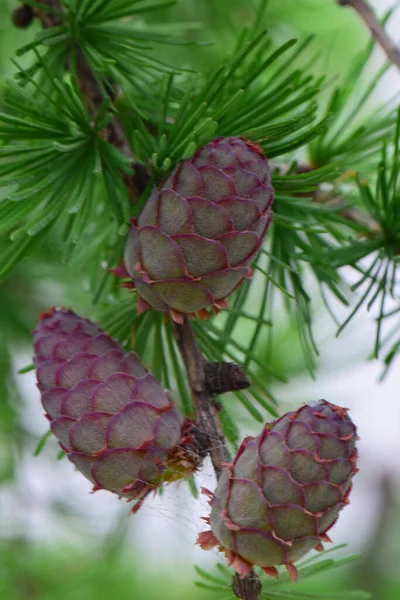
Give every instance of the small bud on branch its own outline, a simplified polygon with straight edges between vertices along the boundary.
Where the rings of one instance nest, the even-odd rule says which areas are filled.
[[[31,6],[27,5],[23,5],[14,10],[12,14],[12,21],[15,27],[22,28],[27,28],[32,22],[34,18],[34,12]]]

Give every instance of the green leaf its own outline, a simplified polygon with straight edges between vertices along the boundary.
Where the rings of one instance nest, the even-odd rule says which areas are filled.
[[[32,364],[31,364],[19,369],[17,373],[20,375],[25,374],[34,370],[35,368],[36,367]]]
[[[49,438],[50,438],[52,434],[52,430],[49,430],[41,437],[34,451],[34,456],[38,456],[40,454]]]
[[[225,586],[226,582],[222,579],[214,576],[210,574],[196,565],[195,564],[194,568],[198,575],[199,575],[204,579],[218,585]]]
[[[268,589],[268,592],[262,594],[262,598],[280,598],[289,600],[293,599],[298,600],[367,600],[372,598],[371,594],[359,590],[347,592],[342,592],[330,594],[326,593],[316,594],[304,592],[295,592],[283,590],[276,590]]]
[[[187,480],[188,482],[189,489],[194,499],[198,499],[199,497],[199,493],[197,485],[195,480],[193,476],[192,476]]]

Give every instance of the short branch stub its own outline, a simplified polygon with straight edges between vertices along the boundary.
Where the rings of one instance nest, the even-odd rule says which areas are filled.
[[[244,600],[259,600],[260,595],[262,590],[262,585],[260,580],[254,572],[255,571],[251,571],[250,575],[244,578],[240,578],[239,574],[235,574],[232,581],[232,589],[234,593],[239,599]]]
[[[205,383],[206,386],[209,391],[214,394],[222,394],[231,391],[236,391],[248,388],[251,384],[246,374],[241,366],[234,363],[206,363],[204,367]]]

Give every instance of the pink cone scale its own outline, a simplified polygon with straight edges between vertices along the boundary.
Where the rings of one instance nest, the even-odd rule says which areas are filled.
[[[139,312],[151,309],[170,313],[175,321],[182,322],[184,315],[207,317],[210,309],[216,313],[227,306],[226,298],[252,273],[250,265],[260,247],[272,217],[271,206],[273,199],[270,166],[260,147],[239,137],[218,138],[198,150],[191,159],[180,163],[162,187],[154,190],[137,221],[133,220],[126,247],[123,265],[113,271],[118,275],[132,280],[125,286],[137,288]]]
[[[259,566],[270,576],[278,577],[277,565],[285,565],[292,580],[297,581],[298,573],[294,563],[312,549],[323,550],[322,542],[330,542],[327,532],[337,519],[341,509],[347,504],[352,485],[352,478],[357,471],[356,428],[347,414],[347,410],[322,400],[315,404],[302,406],[299,410],[290,412],[264,428],[258,437],[249,437],[244,440],[232,464],[225,465],[214,494],[207,490],[202,491],[210,497],[211,512],[210,517],[205,519],[212,529],[199,534],[198,542],[203,549],[217,548],[225,553],[228,561],[241,577],[248,575],[253,566]]]
[[[53,308],[43,314],[33,334],[34,348],[34,361],[42,403],[53,432],[69,459],[82,474],[94,484],[94,491],[105,489],[136,502],[133,511],[137,510],[146,495],[162,483],[172,481],[190,474],[194,469],[185,450],[190,440],[190,423],[182,423],[180,415],[170,395],[142,364],[134,353],[127,353],[119,343],[107,335],[92,322],[79,316],[70,310]]]

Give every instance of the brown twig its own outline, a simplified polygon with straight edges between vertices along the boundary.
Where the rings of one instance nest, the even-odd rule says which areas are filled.
[[[229,461],[229,455],[226,446],[213,394],[207,386],[206,381],[205,368],[207,363],[202,354],[194,335],[193,330],[188,317],[185,317],[183,324],[174,323],[175,336],[185,364],[193,401],[195,422],[199,429],[208,437],[208,449],[216,475],[218,478],[221,472],[223,463]]]
[[[257,575],[252,571],[247,577],[241,578],[237,573],[233,578],[232,585],[232,589],[235,595],[242,600],[257,600],[261,594],[262,588],[261,583]]]
[[[227,363],[218,367],[219,363],[208,363],[202,354],[194,334],[189,318],[185,316],[183,324],[174,323],[175,336],[186,367],[190,387],[194,406],[195,422],[200,432],[206,436],[208,445],[208,450],[217,477],[218,479],[222,471],[223,464],[229,460],[229,456],[218,413],[218,409],[214,400],[213,383],[217,379],[218,383],[217,388],[224,391],[242,389],[250,384],[248,380],[240,366]],[[258,576],[252,571],[247,577],[243,578],[235,575],[232,584],[232,588],[236,596],[242,600],[259,600],[262,586]],[[223,371],[223,377],[215,376]]]
[[[382,48],[391,62],[400,70],[400,48],[399,48],[381,25],[369,3],[365,0],[337,0],[337,3],[341,6],[347,6],[352,8],[362,19],[370,31],[372,36]]]

